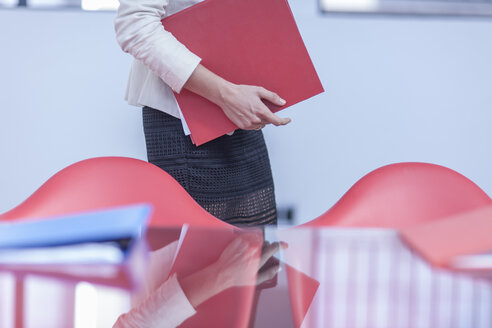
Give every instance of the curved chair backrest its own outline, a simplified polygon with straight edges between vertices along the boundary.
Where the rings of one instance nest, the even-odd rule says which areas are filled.
[[[329,211],[302,226],[346,226],[396,228],[402,228],[422,222],[438,219],[492,204],[490,197],[474,183],[462,175],[450,169],[436,165],[424,163],[397,163],[380,168],[370,173],[357,182]]]
[[[153,165],[140,160],[121,157],[103,157],[84,160],[69,166],[55,174],[27,199],[12,210],[0,215],[0,220],[13,220],[23,218],[40,218],[94,210],[139,203],[149,203],[154,207],[150,223],[150,227],[180,227],[184,223],[199,227],[233,227],[228,224],[216,218],[204,210],[181,186],[177,181],[164,171]],[[59,325],[63,326],[67,322],[73,322],[74,304],[74,285],[69,284],[61,286],[63,294],[58,295],[56,300],[65,306],[64,311],[67,315],[57,318]],[[16,301],[16,324],[22,325],[24,315],[23,296],[20,302]],[[16,288],[22,290],[22,295],[26,293],[22,274],[17,277]]]
[[[20,218],[39,218],[138,203],[151,203],[154,209],[149,226],[180,226],[185,223],[197,226],[215,227],[230,226],[207,212],[186,192],[178,182],[163,170],[147,162],[135,159],[122,157],[102,157],[84,160],[69,166],[55,174],[25,201],[10,211],[0,215],[0,220],[10,220]]]

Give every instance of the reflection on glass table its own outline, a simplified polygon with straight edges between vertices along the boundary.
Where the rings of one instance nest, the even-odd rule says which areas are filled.
[[[403,244],[395,231],[374,229],[308,229],[304,228],[252,230],[195,228],[186,226],[181,229],[151,228],[147,234],[147,243],[137,247],[124,267],[119,268],[123,275],[102,278],[88,267],[83,270],[87,274],[71,275],[61,272],[25,271],[4,267],[0,270],[0,327],[176,327],[323,327],[492,327],[492,286],[489,278],[432,268]],[[126,284],[117,283],[122,276],[126,277]],[[20,279],[24,282],[22,290],[18,289]]]

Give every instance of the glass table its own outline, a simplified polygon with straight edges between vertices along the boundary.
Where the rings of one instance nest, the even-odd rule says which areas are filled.
[[[492,284],[489,277],[431,267],[402,242],[395,231],[379,229],[309,229],[305,228],[225,229],[185,227],[179,229],[165,228],[151,228],[143,240],[133,242],[125,262],[121,264],[99,263],[51,265],[0,266],[0,327],[63,327],[186,327],[410,327],[448,328],[453,327],[492,327]]]

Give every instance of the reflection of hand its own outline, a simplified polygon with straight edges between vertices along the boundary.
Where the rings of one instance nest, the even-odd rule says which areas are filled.
[[[278,242],[271,243],[266,241],[263,246],[262,253],[262,257],[261,257],[257,279],[257,286],[265,282],[274,278],[280,270],[280,262],[272,256],[278,252],[280,248],[285,249],[287,248],[287,244],[283,242],[278,243]]]
[[[175,276],[164,282],[144,300],[135,308],[119,317],[113,328],[142,327],[173,327],[178,325],[188,317],[193,315],[193,309],[186,302],[186,298],[194,308],[215,295],[231,287],[250,286],[258,285],[273,278],[279,270],[279,265],[272,256],[281,248],[286,249],[288,244],[264,242],[259,234],[246,233],[240,235],[230,242],[222,252],[217,261],[202,269],[182,279],[178,282]],[[165,249],[170,247],[166,247],[153,253],[154,265],[162,264],[160,257],[166,254]]]
[[[261,239],[257,236],[252,236],[244,235],[236,238],[225,248],[218,260],[214,263],[215,269],[218,273],[223,289],[236,286],[242,286],[255,285],[259,266],[261,251]]]
[[[231,287],[250,286],[258,285],[273,278],[279,270],[278,262],[270,267],[262,268],[273,255],[281,248],[286,248],[286,243],[264,243],[260,235],[247,233],[239,236],[229,243],[223,251],[216,262],[203,269],[188,276],[181,280],[181,284],[192,305],[195,307],[211,297]]]
[[[275,277],[279,270],[279,263],[267,268],[261,269],[273,255],[279,251],[280,247],[286,248],[286,244],[275,242],[273,243],[265,242],[261,248],[261,240],[255,239],[256,236],[240,236],[230,243],[223,252],[215,264],[217,270],[220,278],[223,282],[225,288],[239,286],[258,285]]]

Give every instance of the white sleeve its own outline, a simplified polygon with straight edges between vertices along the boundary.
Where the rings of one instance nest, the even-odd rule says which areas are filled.
[[[175,91],[179,93],[186,82],[200,62],[201,58],[192,53],[169,32],[165,30],[161,22],[161,17],[163,17],[169,0],[120,0],[120,5],[114,23],[117,41],[124,52],[130,53],[133,57],[142,62],[152,71],[156,74]]]
[[[137,307],[124,314],[119,317],[113,328],[156,328],[154,327],[166,328],[177,327],[187,319],[197,313],[190,303],[178,282],[176,275],[173,275],[170,279],[165,282],[144,302]]]

